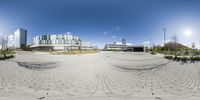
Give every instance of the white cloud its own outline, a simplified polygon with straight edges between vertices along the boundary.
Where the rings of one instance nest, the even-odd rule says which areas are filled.
[[[67,32],[67,34],[73,34],[71,32]]]
[[[146,47],[150,48],[150,41],[146,41],[142,43],[144,44],[143,45]]]
[[[134,44],[130,43],[126,43],[126,45],[129,45],[130,46]]]
[[[150,44],[150,41],[146,41],[144,42],[142,43],[144,44]]]
[[[8,37],[8,41],[14,41],[15,38],[14,35],[9,35]]]
[[[11,47],[15,44],[15,36],[12,34],[8,36],[8,46]]]
[[[166,43],[171,42],[171,40],[165,40]],[[161,42],[164,43],[164,40]]]

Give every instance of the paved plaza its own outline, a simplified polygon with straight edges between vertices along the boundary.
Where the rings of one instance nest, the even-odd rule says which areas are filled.
[[[102,52],[93,54],[75,55],[52,55],[44,53],[40,53],[24,52],[22,51],[17,53],[16,57],[12,59],[0,61],[0,100],[125,100],[194,100],[200,100],[200,62],[190,63],[186,63],[171,61],[164,59],[162,55],[151,55],[146,53],[122,52]]]

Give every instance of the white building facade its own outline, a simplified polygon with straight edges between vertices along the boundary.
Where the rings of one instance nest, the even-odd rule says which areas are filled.
[[[22,28],[18,28],[14,33],[14,39],[15,43],[14,41],[14,47],[16,48],[20,48],[23,46],[21,45],[26,45],[27,43],[27,30]]]
[[[125,39],[121,39],[123,40],[120,42],[109,43],[105,45],[104,50],[115,51],[124,51],[139,52],[144,52],[145,50],[144,45],[134,45],[130,43],[127,43]]]
[[[84,42],[81,40],[79,36],[74,35],[66,33],[67,34],[60,34],[44,35],[39,35],[33,38],[32,46],[31,47],[32,49],[41,50],[64,50],[81,49],[93,49],[93,46],[90,45],[90,43]]]

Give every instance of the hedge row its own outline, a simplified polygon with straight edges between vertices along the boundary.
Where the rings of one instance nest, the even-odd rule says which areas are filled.
[[[7,59],[15,57],[13,56],[15,55],[6,55],[6,57],[5,57],[2,55],[0,55],[0,60],[4,60]]]
[[[200,61],[200,57],[198,56],[193,56],[189,57],[183,56],[178,56],[176,57],[172,55],[165,55],[164,57],[167,59],[171,60],[182,61]]]

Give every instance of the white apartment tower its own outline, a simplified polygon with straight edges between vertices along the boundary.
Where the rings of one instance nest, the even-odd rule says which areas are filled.
[[[22,28],[18,28],[14,33],[15,39],[15,48],[20,48],[23,46],[21,45],[26,45],[27,43],[27,30]]]

